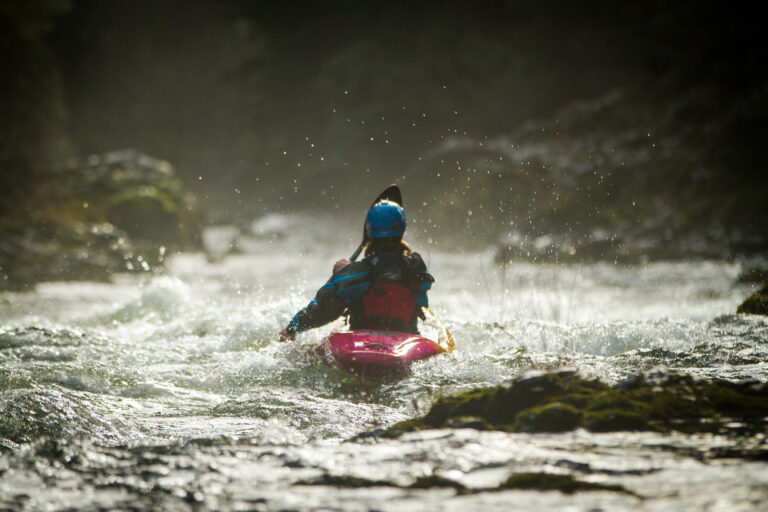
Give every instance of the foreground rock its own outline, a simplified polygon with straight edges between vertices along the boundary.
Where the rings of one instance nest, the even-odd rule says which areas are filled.
[[[750,296],[737,308],[737,313],[744,313],[762,315],[768,315],[768,283],[764,287]]]
[[[730,432],[751,433],[764,431],[768,412],[768,386],[763,383],[740,383],[700,381],[691,376],[656,370],[613,386],[568,371],[524,377],[507,386],[479,389],[440,399],[424,417],[399,423],[380,434],[387,437],[392,437],[411,431],[429,428],[473,428],[481,430],[501,430],[515,432],[559,432],[582,428],[593,432],[632,431]]]

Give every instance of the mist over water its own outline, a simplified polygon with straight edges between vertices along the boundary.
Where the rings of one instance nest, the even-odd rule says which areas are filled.
[[[255,499],[266,509],[336,507],[353,511],[382,499],[386,510],[400,510],[406,498],[426,510],[456,505],[445,493],[382,487],[337,491],[297,484],[324,475],[347,475],[405,485],[422,475],[439,474],[478,488],[495,485],[512,471],[546,468],[584,476],[576,467],[592,466],[602,481],[617,482],[646,497],[646,505],[672,508],[767,499],[759,486],[765,469],[763,461],[730,465],[713,460],[704,465],[682,454],[689,450],[705,452],[728,441],[724,438],[672,436],[647,433],[532,435],[467,431],[425,432],[378,443],[344,442],[356,435],[422,414],[440,396],[476,387],[504,383],[533,369],[575,368],[611,383],[661,365],[707,378],[768,381],[766,358],[768,323],[761,317],[732,314],[750,286],[734,284],[739,265],[716,262],[651,263],[633,268],[603,263],[588,265],[493,264],[492,251],[456,253],[414,239],[436,281],[430,296],[431,307],[456,339],[457,351],[414,364],[411,375],[370,388],[324,364],[312,352],[323,336],[342,322],[302,334],[295,343],[278,343],[276,334],[327,278],[333,262],[355,246],[350,231],[340,233],[333,218],[315,218],[311,224],[287,216],[292,230],[240,241],[246,250],[211,263],[202,252],[175,255],[165,271],[155,275],[117,276],[113,283],[72,282],[40,284],[33,292],[4,292],[0,301],[0,397],[2,445],[0,492],[12,507],[78,506],[81,492],[91,493],[87,503],[104,508],[143,505],[220,507],[241,506]],[[524,509],[558,505],[635,507],[639,501],[603,493],[587,493],[574,502],[567,495],[524,493],[514,498]],[[464,496],[469,506],[501,510],[512,496],[501,494]],[[660,479],[687,481],[677,492],[659,492]],[[422,333],[436,335],[436,326],[423,324]],[[46,478],[45,493],[35,491],[40,478]],[[676,446],[671,452],[658,451],[657,444]]]

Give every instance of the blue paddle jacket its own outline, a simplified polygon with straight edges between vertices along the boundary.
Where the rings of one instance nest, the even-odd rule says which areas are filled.
[[[378,251],[358,262],[351,263],[338,270],[317,292],[313,300],[293,317],[286,330],[293,334],[324,325],[344,315],[348,316],[349,328],[353,330],[360,329],[390,330],[418,334],[417,319],[423,317],[422,307],[428,307],[427,293],[434,281],[420,255],[414,252],[406,254],[400,249],[393,252]]]

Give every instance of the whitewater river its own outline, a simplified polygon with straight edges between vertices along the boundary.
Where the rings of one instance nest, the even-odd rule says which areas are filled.
[[[768,445],[764,434],[746,439],[723,436],[632,432],[597,434],[580,430],[559,434],[514,434],[467,429],[421,431],[393,439],[350,440],[353,436],[423,414],[440,395],[507,382],[531,370],[575,368],[611,384],[661,365],[708,379],[768,381],[768,319],[733,313],[754,287],[736,283],[740,265],[721,262],[654,263],[630,268],[604,264],[567,266],[515,263],[503,269],[493,264],[493,251],[452,253],[426,239],[413,241],[437,280],[429,297],[435,313],[456,339],[457,351],[415,364],[411,376],[366,389],[309,355],[322,336],[341,323],[300,335],[296,343],[278,343],[276,334],[327,278],[334,260],[349,255],[357,244],[358,229],[332,230],[316,219],[311,230],[276,237],[262,224],[262,236],[240,240],[240,252],[212,261],[203,254],[173,255],[163,273],[115,276],[114,283],[71,282],[39,284],[34,291],[0,295],[0,509],[29,510],[162,508],[172,510],[240,509],[259,510],[649,510],[765,510],[768,506]],[[620,486],[630,492],[488,491],[516,472],[568,474],[580,481]],[[418,479],[434,475],[478,491],[459,494],[451,487],[414,488]],[[210,244],[221,249],[228,244],[227,230],[209,231]],[[424,325],[425,334],[437,333],[436,325]],[[728,455],[742,449],[752,456]]]

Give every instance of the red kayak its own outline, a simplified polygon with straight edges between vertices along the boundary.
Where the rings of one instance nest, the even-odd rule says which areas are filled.
[[[318,347],[317,352],[323,356],[330,353],[339,367],[343,370],[358,374],[370,376],[383,375],[390,373],[408,373],[412,362],[430,357],[447,351],[436,342],[418,335],[391,331],[380,331],[359,330],[346,332],[335,332],[323,340],[322,344]]]

